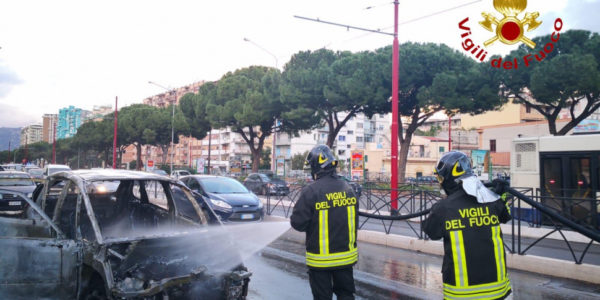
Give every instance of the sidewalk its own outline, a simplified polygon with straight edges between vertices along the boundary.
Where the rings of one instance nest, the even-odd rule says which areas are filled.
[[[572,279],[596,284],[600,284],[600,266],[586,263],[576,264],[571,260],[565,260],[533,255],[524,255],[512,254],[507,252],[507,265],[509,268],[537,273],[552,276]],[[424,240],[413,237],[371,230],[361,230],[358,231],[358,240],[364,242],[420,252],[441,256],[443,255],[443,243],[439,241]],[[540,238],[552,230],[544,228],[533,228],[521,223],[521,237]],[[564,231],[563,232],[569,241],[587,243],[590,239],[576,232]],[[513,225],[509,224],[502,224],[502,230],[505,235],[510,234]],[[557,231],[546,238],[562,240],[562,237]],[[290,201],[282,201],[278,207],[284,204],[286,208],[290,206]],[[271,215],[269,218],[288,220],[284,217]],[[261,199],[266,206],[266,199],[261,198]],[[515,223],[515,233],[517,228]]]

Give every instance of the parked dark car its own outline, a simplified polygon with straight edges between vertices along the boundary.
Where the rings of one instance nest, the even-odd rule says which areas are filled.
[[[178,181],[150,173],[120,170],[82,170],[52,174],[34,192],[35,203],[20,192],[18,196],[28,203],[26,218],[18,219],[0,216],[0,248],[2,252],[0,263],[0,295],[6,299],[122,299],[126,298],[147,299],[246,299],[250,274],[241,262],[241,257],[230,240],[226,238],[214,241],[220,231],[208,230],[207,213],[196,202],[190,190]],[[184,192],[184,199],[194,210],[184,215],[180,210],[180,203],[174,202],[172,190],[176,188]],[[226,245],[214,251],[216,244]],[[9,192],[0,190],[1,196]]]
[[[343,179],[347,181],[347,182],[352,188],[357,197],[360,197],[362,192],[362,186],[359,182],[355,181],[352,181],[349,177],[343,176],[342,177]]]
[[[436,177],[434,176],[420,176],[422,177],[417,177],[416,181],[418,185],[419,184],[438,184],[438,181]]]
[[[0,189],[22,193],[31,199],[32,194],[36,187],[36,185],[31,177],[28,173],[17,171],[0,171]],[[0,212],[17,212],[22,211],[26,208],[27,204],[22,198],[5,192],[0,198]]]
[[[244,181],[244,186],[254,193],[258,195],[287,195],[289,192],[289,187],[287,183],[283,180],[274,176],[273,174],[251,173],[246,178]]]
[[[193,192],[197,193],[196,197],[199,203],[206,205],[208,204],[223,222],[232,221],[258,221],[263,219],[264,215],[264,210],[263,205],[259,198],[238,181],[234,179],[226,177],[209,175],[193,175],[181,177],[179,180],[188,186]]]

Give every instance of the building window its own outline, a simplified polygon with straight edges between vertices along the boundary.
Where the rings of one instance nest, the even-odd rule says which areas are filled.
[[[338,135],[338,140],[341,141],[345,141],[345,139],[346,141],[345,136],[341,135],[339,137]]]
[[[496,141],[495,139],[491,139],[490,142],[490,152],[496,152]]]
[[[338,155],[344,155],[345,154],[345,150],[338,150]]]
[[[442,153],[446,152],[445,151],[445,147],[444,146],[440,146],[439,148],[439,152]]]
[[[531,113],[531,106],[529,104],[525,104],[526,112],[527,113]]]
[[[348,130],[347,133],[349,135],[353,135],[353,131],[352,130]]]
[[[356,137],[356,142],[361,143],[363,142],[363,137],[359,136]]]
[[[356,124],[356,128],[363,128],[363,123],[361,123],[357,122]]]

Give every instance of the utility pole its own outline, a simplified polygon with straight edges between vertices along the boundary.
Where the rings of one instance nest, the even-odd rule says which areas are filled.
[[[394,2],[394,28],[392,68],[392,109],[391,156],[391,215],[398,215],[398,134],[398,101],[399,79],[399,53],[398,30],[398,8],[399,2],[396,0]]]
[[[115,101],[114,120],[114,128],[113,147],[113,158],[112,169],[116,169],[116,161],[117,150],[116,152],[117,144],[117,132],[118,120],[117,122],[118,114],[118,97],[115,97]]]
[[[54,130],[53,131],[53,140],[52,157],[52,164],[55,164],[56,162],[56,125],[57,119],[52,123],[54,123],[53,126]]]

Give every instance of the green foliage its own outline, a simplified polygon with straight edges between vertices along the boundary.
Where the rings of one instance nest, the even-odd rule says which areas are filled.
[[[259,169],[271,169],[272,156],[271,155],[271,148],[269,147],[265,147],[267,148],[262,149],[260,157],[260,162]]]
[[[546,57],[539,63],[533,54],[531,58],[530,67],[525,67],[521,61],[521,68],[508,70],[500,69],[493,69],[500,74],[498,79],[502,85],[502,94],[506,100],[514,97],[513,101],[517,103],[526,103],[543,115],[548,120],[550,133],[556,135],[564,135],[600,107],[600,43],[600,34],[582,30],[571,30],[560,34],[559,39],[554,45],[554,49],[550,54],[545,54],[543,49],[551,39],[551,35],[534,38],[537,46],[533,51],[523,45],[506,56],[503,60],[511,60],[515,57],[521,60],[530,53],[536,54],[541,58],[541,52]],[[569,109],[572,119],[561,129],[556,129],[556,120],[562,109]],[[574,108],[579,104],[582,108],[577,115]]]
[[[253,66],[225,74],[216,86],[216,92],[213,97],[212,91],[207,91],[208,102],[206,106],[206,112],[212,128],[222,128],[230,126],[233,131],[241,135],[251,150],[253,163],[252,168],[253,172],[258,172],[261,151],[266,137],[272,134],[276,118],[280,117],[285,108],[280,102],[279,93],[280,72],[276,69],[259,66]]]
[[[309,151],[305,151],[305,152],[301,154],[299,153],[292,156],[291,160],[292,170],[302,170],[304,167],[304,163],[309,153]]]
[[[282,75],[281,94],[283,103],[290,108],[287,112],[283,114],[284,119],[296,124],[303,128],[313,128],[327,125],[328,131],[327,145],[332,147],[337,135],[346,122],[359,113],[363,113],[369,117],[376,113],[387,111],[389,92],[384,86],[385,78],[390,72],[381,68],[383,63],[382,58],[371,52],[364,52],[353,54],[349,52],[335,52],[324,49],[313,51],[305,51],[295,54],[285,67],[285,71]]]

